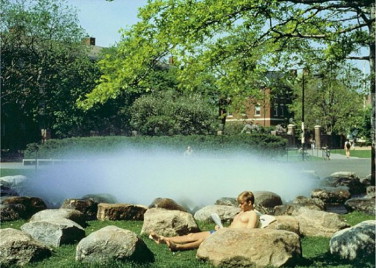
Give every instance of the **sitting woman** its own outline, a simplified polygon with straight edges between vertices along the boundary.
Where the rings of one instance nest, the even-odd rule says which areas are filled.
[[[245,191],[238,195],[237,200],[242,211],[236,215],[228,228],[256,228],[260,226],[259,215],[254,209],[254,196],[252,192],[248,191]],[[167,245],[171,251],[185,250],[194,249],[198,248],[203,241],[213,233],[216,232],[213,230],[211,231],[207,231],[187,234],[182,236],[166,237],[159,235],[152,231],[149,237],[159,244],[160,243],[167,244]],[[215,225],[215,229],[218,230],[219,226]]]

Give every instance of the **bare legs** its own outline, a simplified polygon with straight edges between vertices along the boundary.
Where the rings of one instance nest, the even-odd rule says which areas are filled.
[[[171,251],[184,250],[194,249],[198,248],[203,241],[208,237],[210,236],[210,232],[208,231],[195,233],[191,233],[187,235],[171,237],[166,237],[159,235],[152,231],[150,234],[149,238],[153,239],[156,243],[160,244],[162,243],[167,244],[167,245]]]

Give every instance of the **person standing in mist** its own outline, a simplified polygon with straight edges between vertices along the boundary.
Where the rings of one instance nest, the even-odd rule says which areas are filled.
[[[349,159],[350,155],[351,144],[349,140],[346,140],[345,145],[344,143],[344,148],[347,159],[348,157]]]
[[[187,234],[182,236],[166,237],[159,235],[154,232],[150,232],[149,238],[153,239],[157,244],[167,244],[168,248],[173,251],[196,249],[200,246],[203,241],[220,228],[217,224],[214,230]],[[254,194],[250,191],[244,191],[238,195],[237,199],[241,212],[237,214],[232,222],[228,228],[257,228],[261,225],[259,215],[254,209]]]

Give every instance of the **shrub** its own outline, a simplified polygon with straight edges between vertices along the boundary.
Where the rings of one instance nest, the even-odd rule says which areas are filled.
[[[170,149],[182,151],[188,146],[192,146],[195,152],[215,151],[220,152],[240,150],[244,152],[249,152],[256,153],[267,156],[276,156],[285,152],[286,140],[280,137],[267,134],[256,133],[254,134],[224,135],[223,136],[203,135],[192,135],[186,136],[182,135],[170,136],[138,136],[134,137],[118,136],[91,137],[71,138],[63,139],[59,140],[55,139],[47,140],[44,144],[38,145],[34,143],[28,145],[25,154],[25,158],[34,158],[37,152],[39,158],[62,158],[68,153],[73,154],[82,152],[99,153],[106,153],[120,150],[123,148],[131,148],[144,150],[162,147],[166,149]]]

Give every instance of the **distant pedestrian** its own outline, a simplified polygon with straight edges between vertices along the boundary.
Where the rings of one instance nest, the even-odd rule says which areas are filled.
[[[351,144],[349,140],[346,140],[345,145],[344,143],[344,148],[346,155],[347,158],[351,157],[350,156],[350,154]]]
[[[310,140],[311,148],[313,151],[315,148],[315,140],[313,139]]]
[[[192,146],[188,146],[185,152],[184,153],[185,156],[189,156],[192,155],[193,151],[191,147]]]

